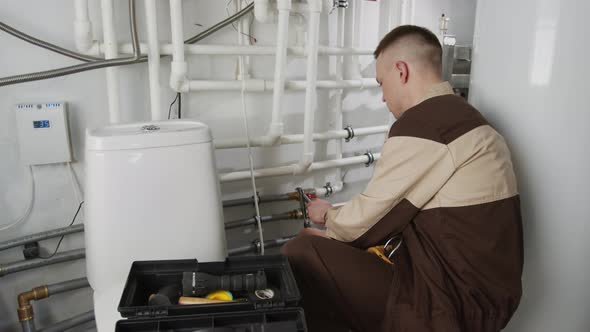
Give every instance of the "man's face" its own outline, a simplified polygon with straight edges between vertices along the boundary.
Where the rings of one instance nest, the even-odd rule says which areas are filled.
[[[376,66],[376,78],[382,89],[382,99],[386,104],[389,110],[397,120],[401,116],[402,112],[401,99],[403,89],[399,75],[399,71],[395,67],[395,62],[393,58],[386,54],[382,53],[377,59]]]

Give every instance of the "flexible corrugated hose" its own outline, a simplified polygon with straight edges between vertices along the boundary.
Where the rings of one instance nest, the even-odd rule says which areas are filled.
[[[129,18],[134,55],[130,57],[115,59],[104,60],[93,62],[75,65],[67,67],[44,71],[18,75],[0,78],[0,86],[4,86],[32,81],[48,79],[77,73],[102,68],[137,63],[140,58],[139,42],[137,34],[137,30],[135,4],[135,0],[129,0],[129,8],[130,14]]]
[[[146,62],[148,57],[140,55],[140,49],[137,34],[135,8],[135,0],[129,0],[131,32],[134,56],[116,59],[103,60],[84,63],[67,67],[0,78],[0,87],[10,85],[59,77],[86,71],[110,67]],[[98,59],[65,49],[55,45],[40,40],[36,38],[23,33],[1,22],[0,23],[0,29],[20,39],[54,52],[83,61],[92,61],[89,59]],[[248,14],[255,8],[252,2],[242,10],[200,33],[185,41],[188,44],[193,44],[207,37],[215,32]]]

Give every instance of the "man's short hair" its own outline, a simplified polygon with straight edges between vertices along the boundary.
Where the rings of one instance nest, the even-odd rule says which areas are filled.
[[[417,43],[422,48],[418,52],[422,61],[430,64],[435,68],[439,70],[442,68],[442,47],[436,35],[429,30],[425,28],[413,25],[401,25],[389,32],[380,42],[374,52],[375,59],[387,49],[402,41],[410,40]]]

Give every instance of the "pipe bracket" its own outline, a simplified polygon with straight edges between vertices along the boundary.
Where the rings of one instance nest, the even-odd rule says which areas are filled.
[[[367,163],[365,163],[365,166],[368,167],[374,163],[375,161],[374,155],[369,151],[368,151],[363,155],[366,155],[368,159]]]
[[[345,142],[350,142],[355,136],[354,130],[350,125],[346,127],[343,129],[347,131],[348,135],[345,139]]]
[[[326,196],[326,198],[330,197],[333,193],[333,188],[330,182],[327,182],[325,186],[324,187],[326,190],[325,198]]]

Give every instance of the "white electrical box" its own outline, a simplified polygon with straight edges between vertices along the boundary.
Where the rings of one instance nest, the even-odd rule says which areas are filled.
[[[71,153],[66,113],[66,103],[62,102],[57,102],[53,103],[42,103],[20,104],[15,106],[16,119],[21,160],[27,165],[36,165],[67,162],[71,162]]]

